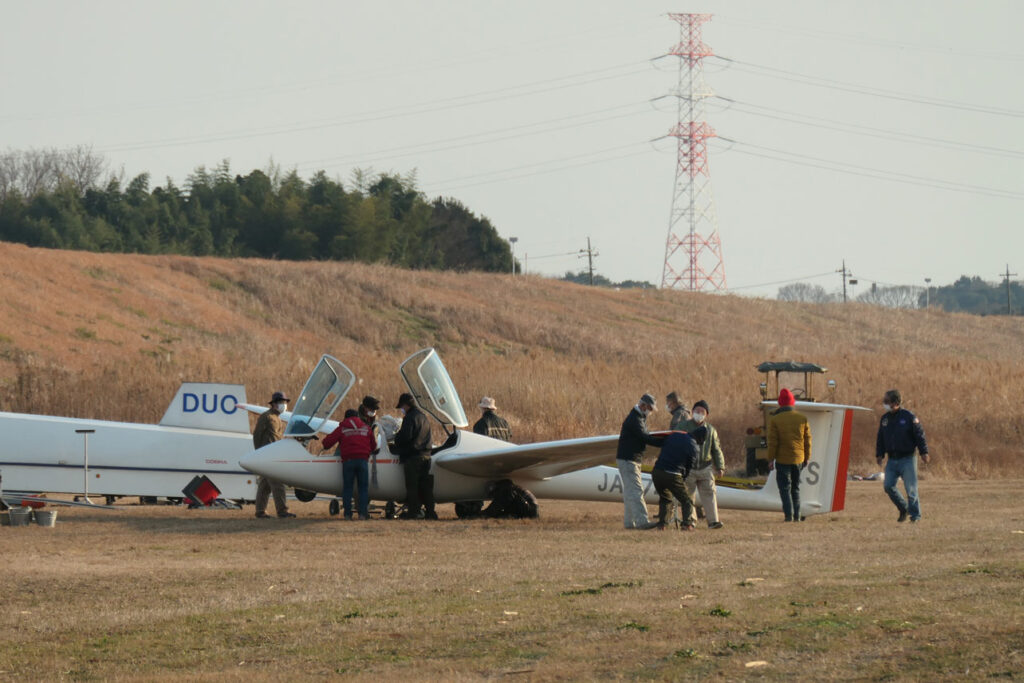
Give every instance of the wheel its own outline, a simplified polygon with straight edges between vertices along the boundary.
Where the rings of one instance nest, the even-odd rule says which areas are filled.
[[[463,519],[479,517],[484,505],[483,501],[463,501],[455,503],[455,511],[458,518]]]
[[[295,496],[299,501],[304,502],[310,502],[316,498],[316,492],[295,488]]]
[[[384,515],[385,519],[395,519],[397,510],[396,503],[393,501],[387,501],[385,505]]]
[[[340,512],[340,502],[336,499],[330,501],[329,506],[329,514],[332,516],[337,516]]]

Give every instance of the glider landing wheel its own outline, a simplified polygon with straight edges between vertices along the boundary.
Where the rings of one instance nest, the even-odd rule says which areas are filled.
[[[455,503],[455,511],[458,518],[463,519],[474,518],[479,517],[483,508],[483,501],[464,501]]]
[[[295,488],[295,496],[299,501],[304,502],[310,502],[316,498],[316,492]]]
[[[332,516],[337,516],[340,512],[340,505],[339,500],[335,499],[330,501],[329,506],[329,514]]]
[[[397,510],[396,503],[393,501],[387,501],[384,511],[384,519],[395,519]]]

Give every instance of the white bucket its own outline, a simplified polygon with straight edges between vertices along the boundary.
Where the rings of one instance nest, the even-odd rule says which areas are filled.
[[[9,512],[11,526],[27,526],[30,524],[32,511],[30,508],[12,508]]]
[[[53,510],[36,510],[34,513],[37,524],[43,527],[54,527],[57,516],[57,511]]]

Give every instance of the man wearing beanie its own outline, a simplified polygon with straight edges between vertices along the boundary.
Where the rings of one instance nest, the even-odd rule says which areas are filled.
[[[646,420],[648,415],[656,410],[656,402],[651,394],[645,393],[629,413],[622,425],[619,438],[616,457],[622,485],[624,508],[624,525],[626,529],[649,529],[657,525],[650,522],[644,500],[641,467],[643,453],[647,445],[662,446],[666,438],[652,435],[648,432]]]
[[[721,529],[723,525],[718,516],[717,499],[715,478],[723,476],[725,467],[724,456],[716,429],[708,423],[709,405],[705,400],[699,400],[693,405],[690,418],[678,427],[692,434],[702,427],[706,428],[706,436],[701,444],[698,461],[685,480],[686,489],[692,500],[695,491],[699,491],[701,505],[710,529]],[[691,526],[695,525],[697,518],[695,508],[691,507],[688,522]]]
[[[778,398],[779,409],[770,417],[768,424],[768,460],[775,462],[776,479],[780,495],[785,521],[801,521],[799,494],[800,472],[809,462],[811,453],[811,438],[809,426],[806,417],[794,409],[795,401],[793,394],[788,389],[782,388]]]

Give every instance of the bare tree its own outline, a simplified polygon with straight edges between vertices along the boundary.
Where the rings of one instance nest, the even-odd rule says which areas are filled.
[[[800,282],[786,285],[780,287],[776,298],[781,301],[818,303],[825,303],[833,301],[834,297],[830,294],[821,286]]]
[[[921,294],[924,290],[920,287],[911,285],[899,285],[880,287],[873,283],[871,289],[857,296],[857,301],[864,303],[892,308],[918,308]]]
[[[0,155],[0,200],[6,199],[9,194],[16,191],[25,197],[30,198],[44,192],[53,192],[62,181],[69,182],[81,193],[100,185],[107,171],[107,162],[104,157],[95,154],[89,146],[82,145],[62,150],[55,148],[20,150],[8,150]]]

